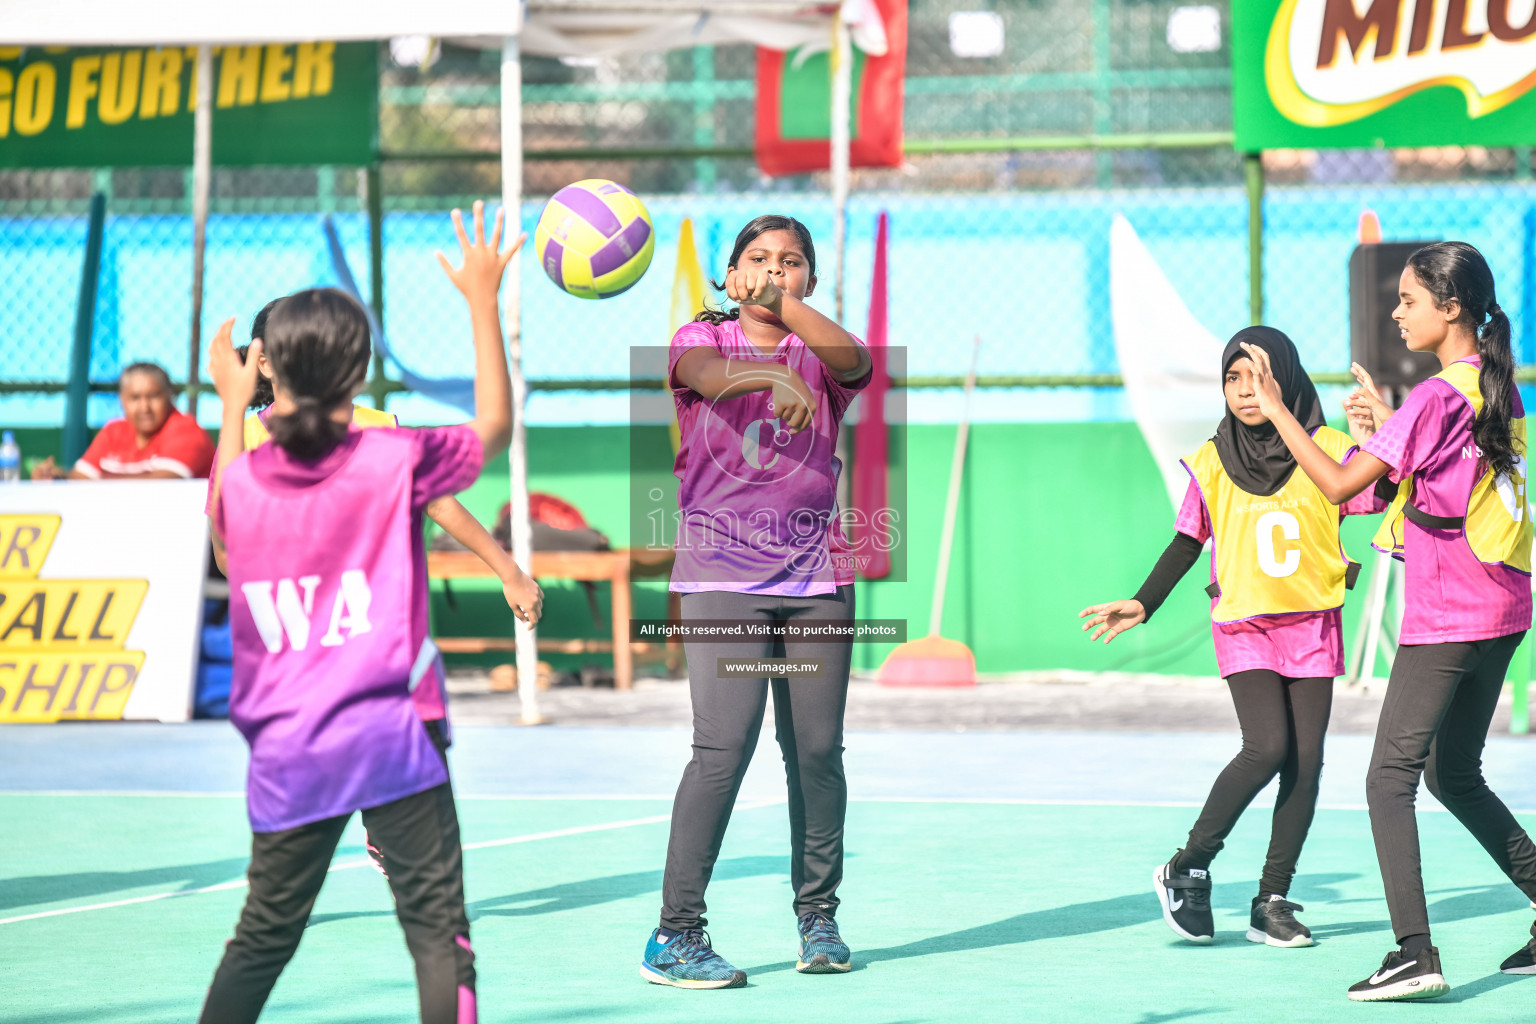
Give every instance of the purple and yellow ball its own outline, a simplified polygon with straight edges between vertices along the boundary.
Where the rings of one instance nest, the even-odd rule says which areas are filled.
[[[545,272],[558,287],[575,297],[601,300],[621,294],[639,281],[650,264],[654,249],[654,229],[648,212],[636,195],[622,185],[603,179],[587,179],[568,185],[555,194],[542,211],[534,236],[535,251]]]

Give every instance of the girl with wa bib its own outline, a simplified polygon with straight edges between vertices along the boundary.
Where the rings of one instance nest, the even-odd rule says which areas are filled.
[[[356,429],[352,402],[365,380],[370,341],[368,320],[354,300],[337,290],[306,290],[282,299],[250,353],[269,356],[277,389],[269,443],[244,451],[242,423],[258,377],[258,361],[236,356],[227,320],[212,343],[209,364],[224,410],[211,506],[215,550],[229,577],[235,666],[229,717],[251,748],[246,795],[253,842],[245,904],[210,985],[200,1019],[205,1024],[253,1024],[301,939],[351,814],[358,811],[385,861],[396,910],[415,969],[422,1024],[473,1024],[478,1018],[477,980],[464,897],[456,807],[444,760],[411,697],[426,673],[424,638],[412,630],[412,608],[425,600],[427,585],[420,521],[428,503],[471,486],[487,460],[505,451],[510,432],[510,387],[497,306],[498,285],[518,245],[501,252],[502,214],[487,242],[482,204],[475,203],[473,241],[452,212],[465,263],[457,270],[437,255],[469,306],[476,359],[475,418],[465,425],[417,429]],[[346,979],[338,978],[338,998],[347,998]]]
[[[1207,539],[1213,541],[1211,596],[1212,633],[1219,670],[1229,686],[1242,731],[1242,750],[1219,775],[1183,849],[1154,871],[1154,883],[1167,925],[1185,940],[1206,945],[1214,940],[1210,864],[1249,803],[1277,774],[1280,780],[1267,859],[1251,907],[1248,940],[1278,947],[1311,946],[1310,931],[1294,917],[1301,907],[1286,898],[1315,810],[1334,680],[1344,669],[1340,608],[1360,566],[1347,559],[1338,534],[1342,515],[1379,512],[1384,503],[1370,492],[1347,504],[1329,499],[1290,454],[1258,400],[1252,350],[1267,354],[1284,408],[1332,465],[1348,461],[1358,453],[1349,436],[1326,426],[1318,396],[1289,337],[1274,328],[1253,325],[1235,334],[1221,358],[1227,411],[1214,437],[1182,462],[1192,478],[1175,523],[1176,534],[1134,599],[1090,606],[1079,614],[1104,642],[1150,618],[1197,559]]]
[[[1319,447],[1285,405],[1283,380],[1264,351],[1245,348],[1256,364],[1256,390],[1261,406],[1298,462],[1332,501],[1345,501],[1385,477],[1399,489],[1374,545],[1403,559],[1406,597],[1398,648],[1380,718],[1366,786],[1372,828],[1397,947],[1387,954],[1380,968],[1348,990],[1350,1000],[1365,1001],[1430,998],[1450,991],[1430,935],[1415,814],[1416,794],[1421,776],[1432,794],[1456,816],[1524,895],[1536,902],[1536,846],[1482,777],[1482,752],[1511,658],[1532,622],[1531,519],[1527,493],[1524,410],[1517,390],[1508,319],[1497,302],[1492,271],[1474,246],[1456,241],[1427,245],[1411,255],[1399,281],[1400,303],[1392,314],[1409,349],[1435,353],[1443,371],[1415,387],[1395,414],[1374,396],[1367,376],[1357,370],[1364,389],[1352,396],[1351,427],[1369,435],[1358,458],[1341,467]],[[1502,962],[1504,973],[1536,973],[1535,938]]]

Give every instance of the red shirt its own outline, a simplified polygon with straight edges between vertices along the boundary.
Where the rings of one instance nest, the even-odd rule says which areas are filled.
[[[156,471],[169,471],[183,478],[207,478],[215,456],[215,446],[205,431],[188,415],[173,409],[168,419],[145,447],[139,449],[136,430],[125,420],[112,420],[101,429],[74,468],[90,478],[101,478],[107,474],[127,476],[140,475]]]

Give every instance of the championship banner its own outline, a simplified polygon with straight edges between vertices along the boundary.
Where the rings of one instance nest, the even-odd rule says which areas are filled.
[[[830,168],[831,101],[830,53],[826,49],[806,54],[804,48],[781,52],[759,46],[757,53],[755,152],[760,171],[768,175],[798,174]],[[907,44],[907,0],[868,0],[868,14],[879,19],[874,36],[884,34],[884,54],[867,54],[856,44],[851,49],[853,59],[850,122],[850,167],[899,167],[902,163],[903,85]],[[854,26],[855,44],[864,33]]]
[[[1246,153],[1276,147],[1337,148],[1454,145],[1518,146],[1536,144],[1536,6],[1529,0],[1246,0],[1231,6],[1235,146]]]
[[[0,168],[187,165],[191,163],[196,99],[196,47],[173,46],[126,49],[0,46]],[[366,164],[372,161],[376,131],[377,44],[323,42],[213,47],[213,162],[222,165],[295,164]]]
[[[82,481],[0,484],[0,723],[95,719],[148,719],[172,722],[190,719],[200,635],[208,537],[204,504],[207,481],[156,480],[152,481]]]

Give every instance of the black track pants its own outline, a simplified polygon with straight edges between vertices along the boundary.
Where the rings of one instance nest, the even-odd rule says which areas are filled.
[[[705,925],[705,894],[738,792],[758,741],[770,686],[769,677],[720,676],[719,660],[771,657],[814,658],[824,662],[820,677],[771,680],[778,739],[785,763],[791,833],[791,882],[796,916],[812,911],[834,915],[843,866],[843,835],[847,801],[842,738],[852,648],[845,642],[807,643],[766,639],[760,643],[686,643],[694,724],[693,752],[675,796],[663,889],[662,926],[677,931]],[[835,594],[801,598],[716,592],[682,595],[682,620],[770,621],[792,619],[799,622],[852,620],[854,608],[853,586],[842,586]]]
[[[475,971],[465,914],[456,810],[449,783],[361,812],[370,837],[383,852],[399,920],[415,966],[423,1024],[468,1024],[475,1020]],[[279,832],[254,834],[248,877],[250,889],[233,939],[227,945],[200,1016],[201,1024],[245,1024],[256,1021],[278,977],[297,948],[350,814]]]
[[[1367,797],[1373,834],[1395,937],[1430,933],[1422,873],[1419,838],[1415,816],[1416,796],[1421,774],[1431,793],[1450,810],[1529,899],[1536,900],[1536,846],[1500,799],[1488,787],[1481,770],[1482,752],[1511,658],[1523,637],[1524,633],[1470,642],[1400,646],[1396,656],[1379,722],[1367,780]]]
[[[1327,677],[1292,679],[1267,669],[1235,673],[1227,679],[1242,731],[1243,747],[1217,778],[1178,862],[1181,869],[1208,867],[1250,802],[1278,774],[1280,779],[1267,858],[1261,878],[1261,893],[1287,895],[1316,808],[1322,766],[1324,740],[1330,715],[1334,679]]]

